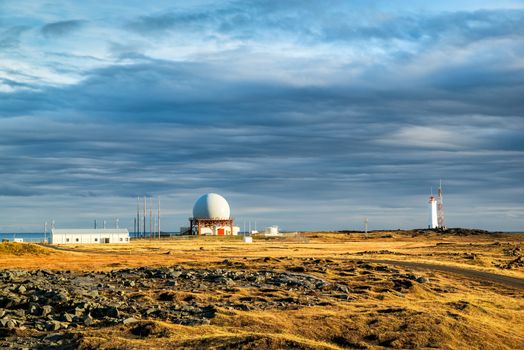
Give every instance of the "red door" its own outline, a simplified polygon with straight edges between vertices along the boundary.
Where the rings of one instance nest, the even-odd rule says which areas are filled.
[[[225,229],[223,228],[218,228],[218,235],[224,235]]]

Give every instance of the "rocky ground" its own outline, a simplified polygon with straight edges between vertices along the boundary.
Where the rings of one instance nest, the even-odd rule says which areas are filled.
[[[389,266],[369,264],[362,261],[343,265],[327,260],[308,258],[297,264],[292,264],[285,270],[250,268],[244,262],[224,261],[215,268],[207,268],[174,266],[158,268],[143,267],[102,272],[87,272],[36,270],[7,270],[0,272],[0,348],[55,349],[65,349],[78,347],[86,330],[122,325],[133,337],[148,337],[154,332],[152,324],[145,321],[157,320],[180,325],[193,326],[209,324],[221,310],[289,310],[313,306],[329,306],[341,302],[350,302],[358,298],[366,297],[368,293],[393,293],[400,296],[408,292],[414,284],[427,284],[429,278],[398,270]],[[277,259],[267,258],[257,262],[269,264]],[[348,284],[347,277],[354,277],[354,281]]]

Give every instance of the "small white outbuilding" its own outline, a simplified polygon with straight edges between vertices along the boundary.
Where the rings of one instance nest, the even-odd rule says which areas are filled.
[[[87,244],[110,243],[129,243],[130,239],[128,229],[114,229],[52,229],[50,243],[53,244]]]
[[[271,227],[266,227],[264,231],[264,236],[279,236],[283,235],[279,232],[279,227],[277,226],[269,226]]]

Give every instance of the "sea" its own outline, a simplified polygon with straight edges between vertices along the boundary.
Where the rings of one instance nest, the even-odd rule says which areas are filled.
[[[50,235],[50,233],[45,234],[42,232],[37,232],[35,233],[0,233],[0,240],[3,242],[9,241],[10,242],[14,242],[14,241],[22,238],[23,242],[42,243],[49,239]]]

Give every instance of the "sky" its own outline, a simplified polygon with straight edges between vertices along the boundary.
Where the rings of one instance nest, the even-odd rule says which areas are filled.
[[[227,199],[238,224],[257,221],[257,228],[276,224],[285,230],[324,230],[361,229],[367,216],[370,229],[426,228],[429,214],[428,195],[443,181],[446,226],[518,231],[524,228],[524,1],[336,1],[278,0],[235,1],[34,1],[0,0],[0,232],[42,232],[44,220],[55,220],[57,227],[91,228],[94,219],[119,222],[132,230],[137,196],[149,195],[161,197],[162,229],[174,231],[188,223],[194,201],[203,193],[216,191]]]

